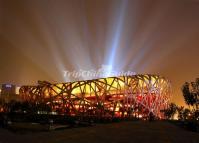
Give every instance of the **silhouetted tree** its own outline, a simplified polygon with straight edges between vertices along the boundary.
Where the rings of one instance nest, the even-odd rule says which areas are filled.
[[[178,119],[183,121],[186,120],[191,119],[191,110],[186,108],[183,107],[185,106],[181,106],[177,108],[178,115]]]
[[[186,108],[185,110],[184,108],[183,115],[184,120],[186,120],[190,119],[191,113],[191,111],[190,110]]]
[[[187,82],[185,82],[182,88],[182,90],[185,102],[188,106],[193,105],[192,99],[189,87],[189,83]]]
[[[182,86],[182,90],[185,102],[188,106],[191,106],[195,109],[193,110],[198,110],[199,104],[199,78],[197,78],[195,82],[190,82],[192,83],[184,82],[186,83]]]
[[[193,117],[195,120],[199,120],[199,110],[197,110],[193,112]]]
[[[177,108],[178,116],[179,121],[180,120],[184,120],[183,116],[184,106],[181,106]]]
[[[164,110],[161,111],[163,112],[165,117],[168,119],[173,119],[175,114],[177,110],[177,105],[173,103],[170,103],[168,108]]]

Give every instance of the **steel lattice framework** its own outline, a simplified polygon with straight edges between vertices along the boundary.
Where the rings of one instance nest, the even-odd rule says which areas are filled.
[[[170,99],[171,93],[171,86],[169,81],[163,77],[155,75],[135,75],[131,76],[112,77],[81,81],[63,83],[53,84],[46,82],[39,82],[39,85],[35,86],[22,86],[20,89],[20,95],[22,99],[31,102],[41,103],[45,103],[50,105],[53,111],[73,116],[82,116],[107,117],[129,117],[134,116],[141,115],[142,117],[147,116],[151,113],[158,117],[162,117],[161,110],[167,108]]]

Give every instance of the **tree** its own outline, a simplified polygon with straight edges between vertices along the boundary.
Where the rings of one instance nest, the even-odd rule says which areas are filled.
[[[178,115],[178,119],[183,121],[187,120],[191,118],[191,111],[189,109],[185,108],[182,106],[181,106],[177,108]]]
[[[184,120],[183,116],[184,106],[181,106],[177,108],[178,118],[178,120]]]
[[[168,108],[162,111],[163,112],[165,117],[167,118],[165,119],[173,119],[175,114],[177,110],[177,105],[173,103],[170,103]]]
[[[186,120],[190,119],[191,113],[191,111],[190,110],[186,108],[185,110],[184,108],[183,115],[184,120]]]
[[[196,78],[195,82],[190,82],[192,83],[185,82],[183,86],[182,85],[182,90],[185,102],[189,107],[191,106],[195,109],[193,110],[198,110],[199,108],[199,78]]]

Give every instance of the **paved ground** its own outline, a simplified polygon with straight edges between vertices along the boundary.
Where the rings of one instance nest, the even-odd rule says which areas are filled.
[[[170,123],[166,122],[159,122],[161,121],[154,122],[131,121],[127,122],[124,122],[108,124],[99,124],[95,126],[91,127],[73,128],[55,131],[47,132],[41,132],[15,133],[4,129],[0,129],[0,143],[58,143],[135,143],[175,143],[199,143],[199,133],[190,132],[180,128]]]

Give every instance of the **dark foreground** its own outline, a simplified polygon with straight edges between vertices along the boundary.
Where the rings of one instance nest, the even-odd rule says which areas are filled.
[[[164,143],[174,143],[172,142],[178,143],[182,142],[183,143],[199,143],[199,133],[191,132],[192,131],[187,131],[170,123],[161,121],[150,122],[138,121],[128,121],[130,122],[125,122],[105,124],[98,124],[95,126],[90,127],[72,128],[61,130],[45,132],[12,132],[5,129],[0,128],[0,143],[11,143],[15,142],[24,143],[131,143],[143,143],[141,142],[150,143],[157,143],[155,142]]]

